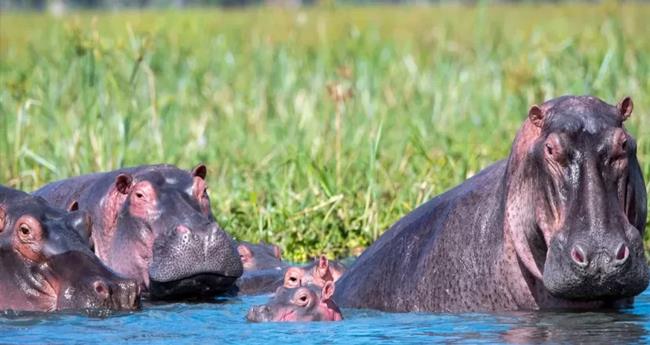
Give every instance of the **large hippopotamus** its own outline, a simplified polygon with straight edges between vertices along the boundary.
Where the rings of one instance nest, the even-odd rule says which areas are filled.
[[[134,310],[140,307],[140,289],[136,281],[120,277],[105,267],[92,252],[86,235],[90,226],[88,216],[83,212],[68,213],[62,210],[53,208],[42,199],[20,191],[0,186],[0,310],[29,311],[54,311],[68,309],[93,309]]]
[[[76,177],[49,184],[34,192],[55,206],[75,210],[86,210],[90,215],[93,224],[91,237],[95,252],[102,261],[117,273],[137,280],[152,299],[208,298],[231,289],[235,281],[242,273],[242,265],[232,240],[217,224],[211,211],[206,185],[206,166],[200,165],[190,171],[185,171],[170,165],[152,165],[128,168]]]
[[[644,181],[636,155],[636,142],[622,124],[632,114],[633,102],[625,97],[616,107],[589,96],[564,96],[531,107],[527,118],[514,141],[509,159],[491,165],[459,186],[425,203],[397,222],[366,251],[338,282],[335,299],[341,306],[371,308],[392,311],[420,311],[441,312],[568,308],[600,308],[624,306],[632,303],[634,297],[646,288],[649,280],[642,239],[647,215],[647,198]]]
[[[319,321],[339,321],[343,319],[340,309],[331,298],[335,290],[334,283],[328,280],[322,287],[315,285],[310,285],[301,287],[287,288],[283,286],[279,287],[274,295],[267,304],[263,305],[253,306],[246,315],[247,320],[255,322],[296,322]]]

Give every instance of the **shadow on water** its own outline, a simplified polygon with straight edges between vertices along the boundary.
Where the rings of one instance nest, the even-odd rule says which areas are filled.
[[[633,307],[618,311],[590,312],[532,312],[437,314],[414,313],[400,314],[366,310],[343,309],[345,320],[341,322],[299,323],[288,324],[280,323],[255,324],[246,322],[244,316],[251,305],[264,303],[269,296],[222,298],[208,302],[175,303],[145,302],[141,312],[100,314],[96,315],[88,312],[46,314],[42,313],[0,313],[0,344],[40,344],[44,343],[65,344],[108,343],[151,344],[167,344],[224,343],[228,344],[290,342],[305,344],[337,343],[346,344],[386,343],[395,344],[442,343],[448,344],[505,343],[523,344],[548,342],[555,343],[650,343],[650,289],[636,299]]]

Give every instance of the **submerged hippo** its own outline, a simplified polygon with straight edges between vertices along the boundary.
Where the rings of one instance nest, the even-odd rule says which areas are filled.
[[[649,278],[642,241],[647,212],[646,189],[636,155],[636,141],[622,126],[631,113],[634,105],[629,97],[624,99],[615,107],[593,97],[564,96],[530,108],[528,117],[514,141],[510,157],[485,169],[459,186],[429,201],[400,220],[367,250],[337,284],[336,301],[343,306],[373,308],[392,311],[475,311],[562,308],[589,308],[614,307],[628,304],[647,287]]]
[[[279,270],[284,268],[288,265],[282,261],[282,251],[277,245],[269,244],[262,242],[258,244],[254,244],[247,242],[240,242],[237,247],[238,252],[243,266],[244,272],[249,272],[258,270],[273,269],[277,269]]]
[[[244,273],[236,282],[239,295],[247,295],[271,293],[281,286],[290,287],[297,287],[302,285],[313,284],[322,287],[326,281],[336,281],[345,270],[345,266],[335,261],[330,261],[324,256],[307,265],[301,266],[290,266],[271,253],[275,251],[272,246],[267,244],[253,245],[243,242],[238,247],[245,268]]]
[[[311,285],[293,288],[279,287],[274,295],[267,304],[258,306],[253,306],[249,311],[246,317],[249,321],[258,322],[280,322],[313,321],[339,321],[343,319],[340,310],[331,298],[334,292],[334,284],[328,281],[322,288],[315,285]]]
[[[169,165],[155,165],[122,169],[110,172],[80,176],[49,184],[34,192],[58,207],[89,211],[93,224],[91,237],[95,252],[101,260],[118,273],[137,280],[153,299],[207,298],[229,290],[242,272],[242,265],[231,238],[219,227],[212,214],[206,187],[206,167],[201,164],[190,172]]]
[[[240,295],[250,295],[274,292],[282,283],[285,270],[289,265],[282,260],[281,250],[277,245],[269,244],[262,242],[255,244],[243,241],[238,244],[237,249],[243,266],[244,272],[242,276],[236,281],[237,293]]]
[[[32,196],[26,193],[0,186],[0,310],[29,311],[54,311],[68,309],[95,309],[132,310],[140,307],[140,291],[137,282],[119,277],[103,265],[90,249],[86,234],[90,226],[88,216],[83,212],[68,213],[62,210],[50,207],[42,198]]]

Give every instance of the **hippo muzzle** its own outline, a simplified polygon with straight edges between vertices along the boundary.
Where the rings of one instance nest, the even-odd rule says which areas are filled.
[[[150,284],[149,289],[153,299],[199,298],[211,297],[217,294],[225,292],[231,288],[237,278],[243,274],[243,267],[236,250],[235,244],[232,240],[217,224],[213,223],[204,230],[195,230],[181,225],[176,227],[168,236],[157,239],[154,244],[152,262],[149,268]]]
[[[550,244],[544,269],[543,280],[544,285],[553,296],[566,299],[587,301],[592,300],[616,300],[636,296],[647,288],[650,278],[648,267],[645,261],[642,239],[638,230],[630,226],[626,234],[629,239],[619,240],[589,241],[585,239],[573,240],[568,240],[563,236],[557,236]]]

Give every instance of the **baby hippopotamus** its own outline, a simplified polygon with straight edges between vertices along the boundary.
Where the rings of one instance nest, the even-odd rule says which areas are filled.
[[[336,282],[343,274],[346,270],[346,267],[338,261],[329,261],[326,256],[322,255],[317,260],[305,266],[297,266],[289,267],[286,271],[284,277],[283,285],[288,288],[292,288],[300,286],[315,285],[322,288],[327,282]]]
[[[304,286],[289,288],[283,286],[279,287],[275,294],[267,304],[252,307],[246,316],[247,320],[255,322],[296,322],[319,321],[339,321],[343,319],[341,312],[336,304],[331,298],[334,292],[334,283],[327,281],[322,288],[312,284]]]
[[[236,282],[239,295],[250,295],[275,292],[279,286],[293,287],[310,284],[315,284],[322,287],[326,281],[336,281],[346,270],[345,266],[336,261],[330,261],[324,256],[304,266],[290,266],[282,260],[280,247],[268,243],[253,244],[241,241],[237,248],[244,268],[244,274]]]

